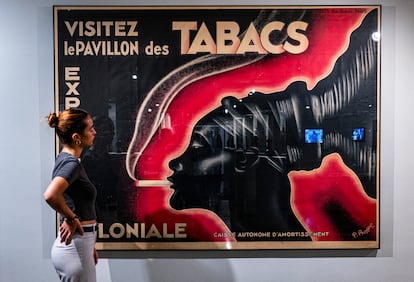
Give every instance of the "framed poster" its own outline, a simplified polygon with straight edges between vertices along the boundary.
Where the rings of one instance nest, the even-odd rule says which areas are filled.
[[[82,162],[98,191],[97,204],[99,226],[97,249],[105,250],[190,250],[379,248],[379,180],[380,24],[381,6],[194,6],[188,7],[54,6],[55,98],[57,111],[72,107],[83,107],[93,115],[97,134],[94,145],[82,155]]]

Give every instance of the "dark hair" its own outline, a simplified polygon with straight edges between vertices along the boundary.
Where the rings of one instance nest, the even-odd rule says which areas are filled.
[[[70,108],[58,113],[58,114],[54,113],[50,113],[48,117],[48,124],[51,128],[55,128],[56,133],[58,136],[60,141],[64,144],[70,144],[72,140],[72,135],[75,133],[82,134],[85,129],[87,125],[85,119],[90,115],[87,111],[77,108]]]

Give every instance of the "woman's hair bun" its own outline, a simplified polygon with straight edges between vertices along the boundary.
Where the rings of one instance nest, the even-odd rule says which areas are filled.
[[[48,117],[48,123],[51,128],[56,128],[58,125],[59,120],[57,114],[55,113],[50,113]]]

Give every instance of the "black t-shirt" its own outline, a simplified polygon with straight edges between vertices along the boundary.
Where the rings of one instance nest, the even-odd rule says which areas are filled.
[[[97,191],[95,187],[89,179],[80,161],[72,155],[62,151],[56,158],[55,166],[53,172],[53,178],[59,176],[65,179],[69,183],[69,187],[65,190],[64,194],[65,202],[74,213],[79,217],[81,221],[88,220],[96,220],[96,213],[95,204]]]

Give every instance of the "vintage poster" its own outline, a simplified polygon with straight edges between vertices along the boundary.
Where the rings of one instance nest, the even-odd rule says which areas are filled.
[[[55,100],[57,111],[72,107],[80,107],[92,113],[97,134],[93,146],[82,154],[82,163],[98,191],[97,206],[99,229],[96,247],[101,250],[198,250],[379,248],[379,196],[380,26],[381,6],[213,6],[167,7],[108,6],[54,6]]]

